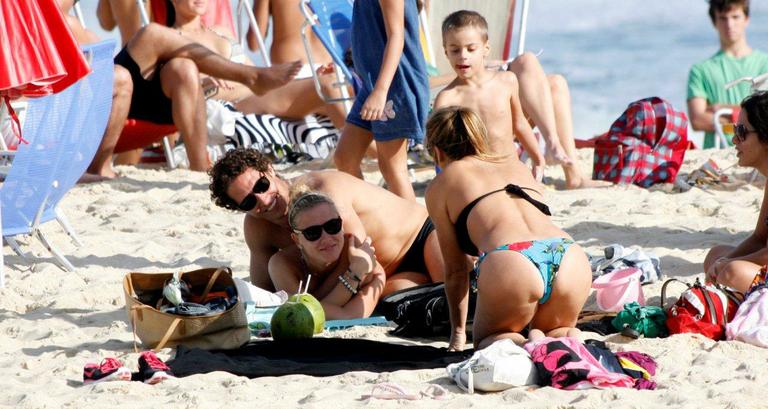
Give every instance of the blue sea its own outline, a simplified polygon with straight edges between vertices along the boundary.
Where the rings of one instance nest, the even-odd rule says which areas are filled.
[[[606,131],[631,101],[650,96],[661,96],[680,109],[685,110],[686,86],[688,71],[691,65],[714,54],[719,48],[718,38],[707,13],[708,2],[703,0],[535,0],[530,4],[526,46],[526,50],[537,53],[546,71],[560,73],[568,79],[572,95],[575,134],[580,138],[587,138]],[[748,34],[749,44],[768,52],[768,0],[753,0]],[[118,37],[117,32],[105,33],[99,29],[95,17],[95,0],[82,4],[87,25],[102,37]],[[692,133],[692,140],[701,139],[700,133]],[[504,10],[506,1],[499,1],[500,10]]]

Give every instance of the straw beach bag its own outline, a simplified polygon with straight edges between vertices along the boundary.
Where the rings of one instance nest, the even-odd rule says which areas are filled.
[[[173,273],[146,273],[130,272],[124,277],[123,286],[126,302],[126,308],[133,331],[135,349],[137,336],[145,348],[152,348],[157,351],[167,346],[174,346],[182,344],[189,347],[207,349],[234,349],[249,341],[250,337],[244,305],[239,299],[230,307],[224,311],[201,316],[193,316],[179,315],[160,311],[158,301],[162,301],[162,291],[165,283],[173,277]],[[225,290],[231,288],[237,291],[229,267],[203,269],[180,273],[181,277],[187,284],[193,293],[200,294],[203,299],[212,292]]]

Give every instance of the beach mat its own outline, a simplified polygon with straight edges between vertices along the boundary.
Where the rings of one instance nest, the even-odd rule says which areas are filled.
[[[316,376],[333,376],[352,371],[388,372],[399,370],[410,370],[444,368],[449,364],[460,362],[470,357],[474,351],[470,349],[460,352],[448,352],[446,348],[416,345],[401,345],[369,340],[330,338],[312,338],[312,339],[288,341],[261,341],[249,343],[238,349],[222,351],[209,351],[178,346],[175,358],[167,362],[176,376],[180,377],[217,371],[224,371],[237,375],[251,378],[297,374]]]
[[[373,316],[366,318],[336,320],[327,320],[324,325],[324,329],[331,331],[347,329],[352,327],[361,326],[386,326],[391,323],[384,316]]]

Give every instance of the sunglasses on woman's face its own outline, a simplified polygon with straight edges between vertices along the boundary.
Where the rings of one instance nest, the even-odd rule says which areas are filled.
[[[246,212],[252,210],[256,206],[257,202],[256,194],[260,194],[265,192],[269,189],[270,185],[269,179],[265,176],[261,176],[254,184],[252,188],[250,193],[239,203],[238,208],[241,210]]]
[[[734,135],[736,138],[740,143],[745,141],[746,139],[748,134],[752,133],[756,133],[756,130],[750,130],[743,124],[735,124],[734,127]]]
[[[339,217],[329,220],[322,224],[318,225],[314,225],[301,230],[295,230],[295,232],[300,233],[304,236],[305,239],[311,242],[316,241],[322,236],[323,229],[328,235],[334,235],[340,232],[342,227],[342,219]]]

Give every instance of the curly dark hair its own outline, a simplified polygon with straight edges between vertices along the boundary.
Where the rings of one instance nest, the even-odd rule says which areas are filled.
[[[768,91],[761,91],[751,95],[742,101],[741,106],[744,111],[749,122],[755,130],[760,142],[764,144],[768,144]]]
[[[238,203],[228,196],[227,191],[230,184],[240,175],[245,172],[248,168],[252,168],[260,172],[267,172],[272,163],[270,158],[259,151],[251,148],[237,148],[227,152],[222,158],[217,161],[209,171],[211,198],[216,205],[230,210],[239,210]]]
[[[729,11],[732,7],[741,7],[743,10],[746,17],[749,17],[750,4],[750,0],[709,0],[709,15],[714,25],[716,22],[716,11],[721,13]]]

